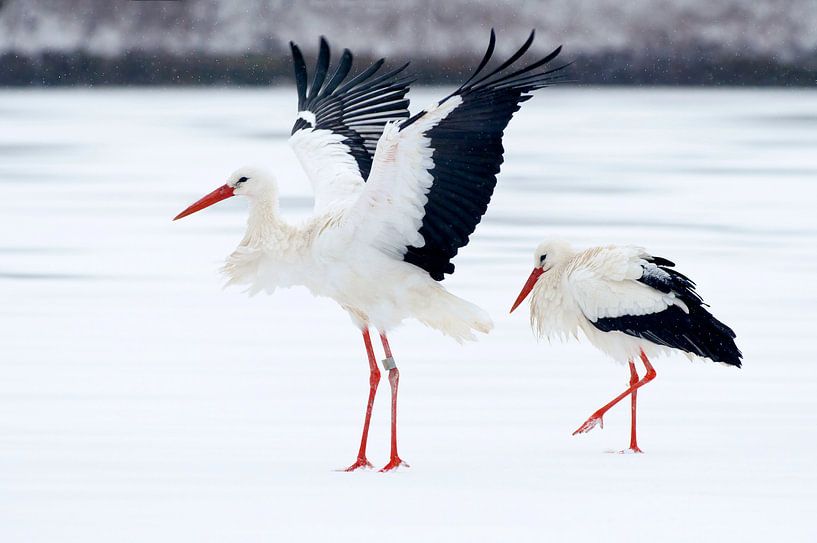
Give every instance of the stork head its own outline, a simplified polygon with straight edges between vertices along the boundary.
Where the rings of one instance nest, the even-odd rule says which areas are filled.
[[[530,293],[542,275],[550,270],[554,267],[568,260],[573,255],[573,249],[569,244],[563,241],[553,240],[548,240],[539,244],[534,252],[534,268],[513,305],[510,311],[512,313],[524,300]]]
[[[236,195],[242,195],[252,199],[275,196],[277,192],[274,178],[271,174],[260,168],[245,166],[232,173],[228,178],[226,183],[200,199],[178,214],[173,220],[177,220],[210,206],[218,202]]]

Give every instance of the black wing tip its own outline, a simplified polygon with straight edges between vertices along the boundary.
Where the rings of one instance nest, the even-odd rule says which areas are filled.
[[[496,32],[493,26],[490,30],[489,39],[489,48],[491,45],[495,45],[496,41]]]
[[[306,105],[309,107],[318,96],[325,82],[331,61],[331,51],[327,41],[324,36],[321,35],[318,56],[315,65],[312,82],[310,86],[306,99]]]
[[[292,41],[290,41],[290,45],[292,57],[293,67],[298,97],[298,107],[300,111],[305,106],[308,74],[304,58],[300,48]]]
[[[743,361],[744,355],[733,341],[734,353],[734,357],[728,362],[724,362],[730,365],[734,366],[738,368],[742,368]]]
[[[544,86],[556,78],[547,76],[566,67],[566,65],[543,72],[534,72],[532,71],[554,60],[562,51],[563,43],[558,46],[546,56],[520,69],[507,73],[509,69],[528,52],[534,41],[537,29],[532,29],[526,40],[511,56],[490,72],[477,79],[493,55],[495,44],[495,33],[492,27],[488,48],[477,68],[471,76],[451,95],[447,96],[443,101],[457,94],[465,94],[473,90],[501,85],[507,87],[516,87],[523,92],[535,90]]]
[[[442,103],[451,97],[462,92],[482,71],[491,59],[495,49],[496,41],[496,34],[494,28],[491,28],[489,42],[488,46],[480,62],[469,78],[462,83],[458,89],[451,94],[441,100],[438,104]]]
[[[393,75],[396,75],[404,71],[411,63],[411,61],[408,61],[403,64],[394,70],[393,71]]]
[[[389,78],[393,77],[405,70],[411,63],[411,61],[408,61],[403,64],[389,72]],[[385,59],[381,58],[372,65],[378,64],[378,69],[385,63]]]
[[[660,336],[664,344],[713,361],[740,368],[743,355],[735,342],[736,334],[730,327],[718,319],[706,309],[707,305],[696,291],[694,281],[674,268],[675,263],[663,257],[652,255],[644,257],[645,261],[656,266],[667,274],[667,280],[638,280],[643,283],[662,292],[674,292],[678,298],[688,306],[688,312],[674,306],[651,316],[629,317],[632,331],[636,331],[639,326],[633,326],[636,320],[646,323],[654,319],[659,326],[650,330],[654,339]],[[665,322],[659,322],[663,318],[669,319]]]
[[[331,59],[331,49],[328,42],[324,36],[320,36],[319,46],[319,50],[317,63],[319,64],[324,60],[327,70]]]
[[[530,47],[533,43],[535,38],[535,29],[532,29],[526,40],[520,48],[520,56],[526,52]]]
[[[699,355],[709,358],[716,362],[738,367],[742,367],[742,362],[743,354],[738,347],[735,341],[736,333],[727,325],[719,320],[713,315],[702,307],[699,307],[695,313],[701,312],[699,319],[705,322],[703,325],[708,332],[704,339],[707,352]],[[691,310],[690,316],[694,313]]]
[[[319,47],[318,59],[318,63],[325,58],[328,65],[330,58],[330,54],[331,50],[328,42],[324,36],[320,36]]]

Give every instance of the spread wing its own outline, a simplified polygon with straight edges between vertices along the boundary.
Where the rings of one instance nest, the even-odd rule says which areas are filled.
[[[408,65],[377,75],[385,60],[379,60],[354,77],[348,78],[352,68],[353,56],[349,49],[344,50],[338,64],[330,75],[330,49],[325,39],[321,37],[318,57],[312,81],[307,92],[307,71],[303,55],[295,43],[290,43],[298,93],[298,117],[293,127],[290,143],[313,185],[316,208],[323,208],[358,194],[370,172],[376,144],[388,122],[407,118],[409,101],[406,97],[411,80],[401,74]]]
[[[503,159],[502,139],[504,130],[521,103],[531,98],[530,92],[545,86],[555,78],[553,74],[563,66],[548,70],[546,65],[559,54],[561,47],[522,68],[515,64],[533,43],[533,33],[519,50],[494,70],[481,76],[494,51],[495,35],[492,29],[488,50],[471,78],[452,94],[425,110],[402,122],[388,124],[378,144],[370,176],[354,210],[362,222],[361,233],[380,250],[426,270],[434,279],[441,280],[455,269],[451,260],[468,241],[488,206]]]

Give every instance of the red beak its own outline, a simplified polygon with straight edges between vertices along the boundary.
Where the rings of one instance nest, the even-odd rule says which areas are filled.
[[[539,278],[544,272],[543,268],[539,267],[534,268],[509,312],[511,313],[521,304],[531,291]]]
[[[234,188],[225,184],[203,197],[180,213],[173,219],[174,221],[187,216],[201,210],[227,198],[234,196]]]

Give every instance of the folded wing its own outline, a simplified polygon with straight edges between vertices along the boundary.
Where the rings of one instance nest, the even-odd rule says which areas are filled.
[[[671,261],[650,255],[638,247],[609,247],[588,251],[576,258],[574,268],[567,274],[567,286],[585,316],[594,327],[606,332],[618,331],[631,336],[642,338],[659,345],[678,349],[719,362],[740,366],[742,354],[734,343],[735,332],[711,314],[695,290],[695,284],[687,277],[675,269]]]
[[[671,288],[664,291],[656,289],[641,280],[644,275],[652,273],[656,277],[666,273],[651,264],[644,258],[648,256],[641,248],[612,246],[592,249],[578,255],[567,272],[567,287],[586,318],[594,323],[602,319],[653,314],[666,310],[670,306],[677,305],[688,312],[688,307]]]

